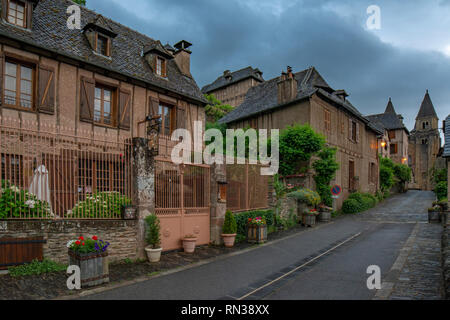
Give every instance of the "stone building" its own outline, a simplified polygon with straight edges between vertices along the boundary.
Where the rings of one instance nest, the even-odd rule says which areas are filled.
[[[446,160],[447,174],[447,181],[450,181],[450,115],[448,115],[443,124],[444,138],[445,139],[442,157]],[[450,203],[450,188],[448,188],[448,196],[447,198]]]
[[[283,72],[281,76],[261,83],[257,86],[250,88],[242,104],[218,121],[227,124],[231,128],[244,128],[248,126],[257,129],[282,129],[289,125],[300,124],[310,124],[315,131],[323,134],[326,138],[329,145],[338,148],[337,160],[340,164],[340,168],[333,182],[342,186],[343,193],[338,202],[339,208],[350,192],[358,190],[365,192],[375,192],[379,189],[378,172],[379,159],[378,154],[378,139],[383,133],[359,112],[347,99],[348,94],[343,90],[335,90],[330,87],[314,67],[309,68],[294,74],[289,66],[287,72]]]
[[[245,95],[250,88],[259,84],[264,81],[262,75],[263,73],[258,69],[250,66],[240,70],[232,72],[228,70],[224,71],[223,75],[217,78],[214,82],[203,87],[201,91],[205,94],[213,94],[219,100],[226,104],[236,107],[244,101]]]
[[[427,90],[417,115],[414,128],[409,137],[409,164],[412,170],[412,181],[410,185],[410,188],[425,190],[432,190],[433,188],[432,178],[430,172],[435,167],[435,163],[441,146],[441,140],[438,126],[439,124],[439,120],[430,97],[428,90]]]
[[[63,244],[79,233],[98,232],[98,236],[113,243],[111,254],[116,258],[135,257],[137,246],[141,248],[139,254],[143,254],[142,245],[143,218],[151,212],[161,214],[163,243],[180,243],[180,234],[196,233],[203,244],[209,243],[209,189],[199,189],[197,185],[209,186],[209,167],[205,166],[194,171],[205,173],[201,176],[188,173],[191,182],[185,184],[186,206],[195,207],[183,225],[179,225],[186,208],[173,196],[169,199],[170,187],[182,183],[183,170],[167,161],[172,145],[169,136],[177,127],[192,130],[193,121],[205,122],[204,107],[207,103],[190,72],[190,42],[180,41],[173,48],[81,6],[81,30],[68,28],[66,11],[74,2],[66,0],[1,0],[0,38],[0,112],[1,180],[7,180],[26,191],[39,164],[48,168],[53,214],[59,219],[30,221],[7,221],[1,233],[13,237],[42,235],[48,241],[43,254],[68,256]],[[133,198],[133,204],[137,204],[139,220],[128,221],[117,219],[113,223],[99,219],[84,222],[66,221],[79,201],[96,192],[121,193]],[[131,141],[147,138],[147,119],[157,117],[160,134],[157,144],[159,151],[156,164],[148,161],[145,179],[137,178],[129,170],[137,149],[130,150]],[[169,218],[178,223],[169,227]],[[147,188],[148,194],[141,193],[143,187]],[[159,193],[154,191],[155,184]]]
[[[398,163],[407,164],[408,156],[408,140],[409,132],[403,122],[403,117],[396,113],[391,99],[390,97],[384,113],[366,116],[372,123],[386,131],[385,135],[380,144],[380,148],[379,152],[385,157],[391,158],[394,162]]]

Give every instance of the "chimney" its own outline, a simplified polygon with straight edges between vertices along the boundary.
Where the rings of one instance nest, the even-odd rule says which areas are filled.
[[[341,89],[340,90],[336,90],[334,93],[342,100],[345,101],[347,96],[349,96],[346,92],[345,90]]]
[[[184,40],[183,40],[173,45],[176,49],[175,53],[174,54],[175,60],[180,70],[183,74],[188,76],[191,77],[190,68],[190,59],[191,51],[187,49],[192,45],[192,44]]]
[[[224,78],[228,81],[229,81],[233,78],[232,77],[230,70],[225,70],[223,74]]]
[[[287,72],[282,72],[280,79],[277,84],[278,88],[278,104],[282,104],[286,103],[295,99],[297,95],[297,81],[294,76],[292,72],[292,68],[289,66],[287,68]]]

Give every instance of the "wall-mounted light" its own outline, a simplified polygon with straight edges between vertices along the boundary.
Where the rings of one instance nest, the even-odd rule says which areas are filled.
[[[403,158],[402,159],[402,164],[405,164],[407,160],[407,158],[405,157]]]
[[[381,147],[385,148],[384,147],[386,146],[386,142],[384,141],[381,142]]]

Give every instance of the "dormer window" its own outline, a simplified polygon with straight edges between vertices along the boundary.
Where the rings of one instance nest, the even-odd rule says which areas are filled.
[[[13,0],[9,0],[8,2],[7,17],[7,21],[12,24],[25,28],[27,27],[27,5],[25,2],[21,1]]]
[[[110,38],[97,33],[96,48],[96,50],[95,50],[97,53],[107,57],[111,56],[110,51]]]
[[[156,71],[157,75],[164,77],[166,77],[166,60],[160,57],[156,57]]]

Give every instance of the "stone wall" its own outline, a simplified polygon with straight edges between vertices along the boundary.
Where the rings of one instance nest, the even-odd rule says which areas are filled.
[[[76,239],[81,235],[86,238],[96,235],[102,240],[110,242],[110,246],[108,249],[110,261],[115,261],[127,258],[133,259],[136,258],[137,248],[137,220],[131,220],[63,220],[19,221],[8,220],[4,221],[0,221],[0,238],[5,237],[12,237],[17,238],[43,236],[47,242],[43,244],[44,257],[56,261],[63,263],[68,263],[67,249],[66,245],[69,240]]]

